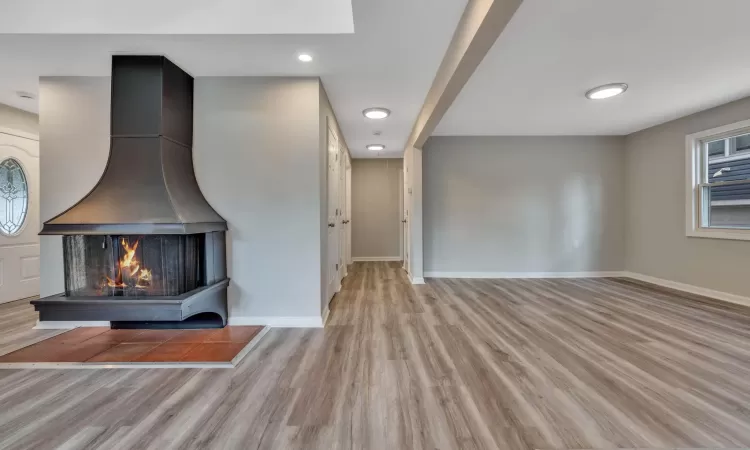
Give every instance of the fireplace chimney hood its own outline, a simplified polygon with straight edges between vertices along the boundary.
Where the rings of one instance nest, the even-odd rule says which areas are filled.
[[[193,124],[193,78],[163,56],[114,55],[112,61],[111,117],[111,137],[109,158],[102,177],[90,193],[69,209],[44,223],[41,235],[193,234],[227,230],[226,221],[208,204],[199,187],[194,172],[192,154]]]

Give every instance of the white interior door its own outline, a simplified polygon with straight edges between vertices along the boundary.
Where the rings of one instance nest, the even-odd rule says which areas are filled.
[[[346,253],[346,241],[347,221],[346,206],[347,202],[346,179],[346,162],[347,156],[343,144],[339,150],[339,183],[338,187],[339,191],[339,210],[338,223],[339,245],[339,285],[341,281],[347,274]]]
[[[328,162],[327,166],[328,206],[328,266],[326,271],[328,286],[327,292],[329,301],[339,288],[339,235],[338,230],[340,229],[339,218],[339,206],[338,187],[340,182],[339,177],[339,148],[337,136],[329,126],[328,129]]]
[[[351,194],[351,174],[352,170],[350,157],[347,154],[346,161],[346,178],[345,182],[346,196],[345,212],[346,222],[346,239],[345,237],[346,252],[345,263],[348,265],[352,263],[351,246],[352,231],[351,216],[352,199]]]
[[[404,177],[403,196],[403,216],[402,220],[403,248],[403,266],[406,271],[410,273],[410,241],[409,218],[409,212],[411,203],[410,200],[411,191],[408,167],[404,159],[404,169],[403,173]]]
[[[39,232],[39,146],[37,137],[23,133],[0,129],[0,303],[2,303],[39,295],[40,257]]]
[[[402,179],[398,182],[399,188],[399,209],[401,216],[401,226],[399,236],[399,255],[403,264],[405,257],[405,246],[404,248],[405,240],[405,214],[404,189],[405,187],[403,173],[403,167],[402,170]]]

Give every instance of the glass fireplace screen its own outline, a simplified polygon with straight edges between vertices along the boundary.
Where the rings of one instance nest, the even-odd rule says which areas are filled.
[[[176,296],[205,285],[204,268],[205,235],[148,235],[144,236],[122,235],[95,236],[72,235],[63,237],[66,296],[101,297],[123,297]]]

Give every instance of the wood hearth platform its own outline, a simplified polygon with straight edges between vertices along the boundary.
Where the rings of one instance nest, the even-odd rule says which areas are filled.
[[[245,356],[267,330],[261,326],[228,326],[222,329],[188,330],[133,330],[121,329],[115,330],[105,327],[77,328],[33,344],[0,357],[0,368],[113,368],[202,367],[231,368]]]

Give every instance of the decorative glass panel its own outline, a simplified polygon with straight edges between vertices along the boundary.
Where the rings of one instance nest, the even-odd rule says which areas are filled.
[[[28,190],[27,179],[22,167],[15,159],[7,158],[0,163],[0,232],[5,235],[16,235],[22,228],[27,214],[28,202]]]

